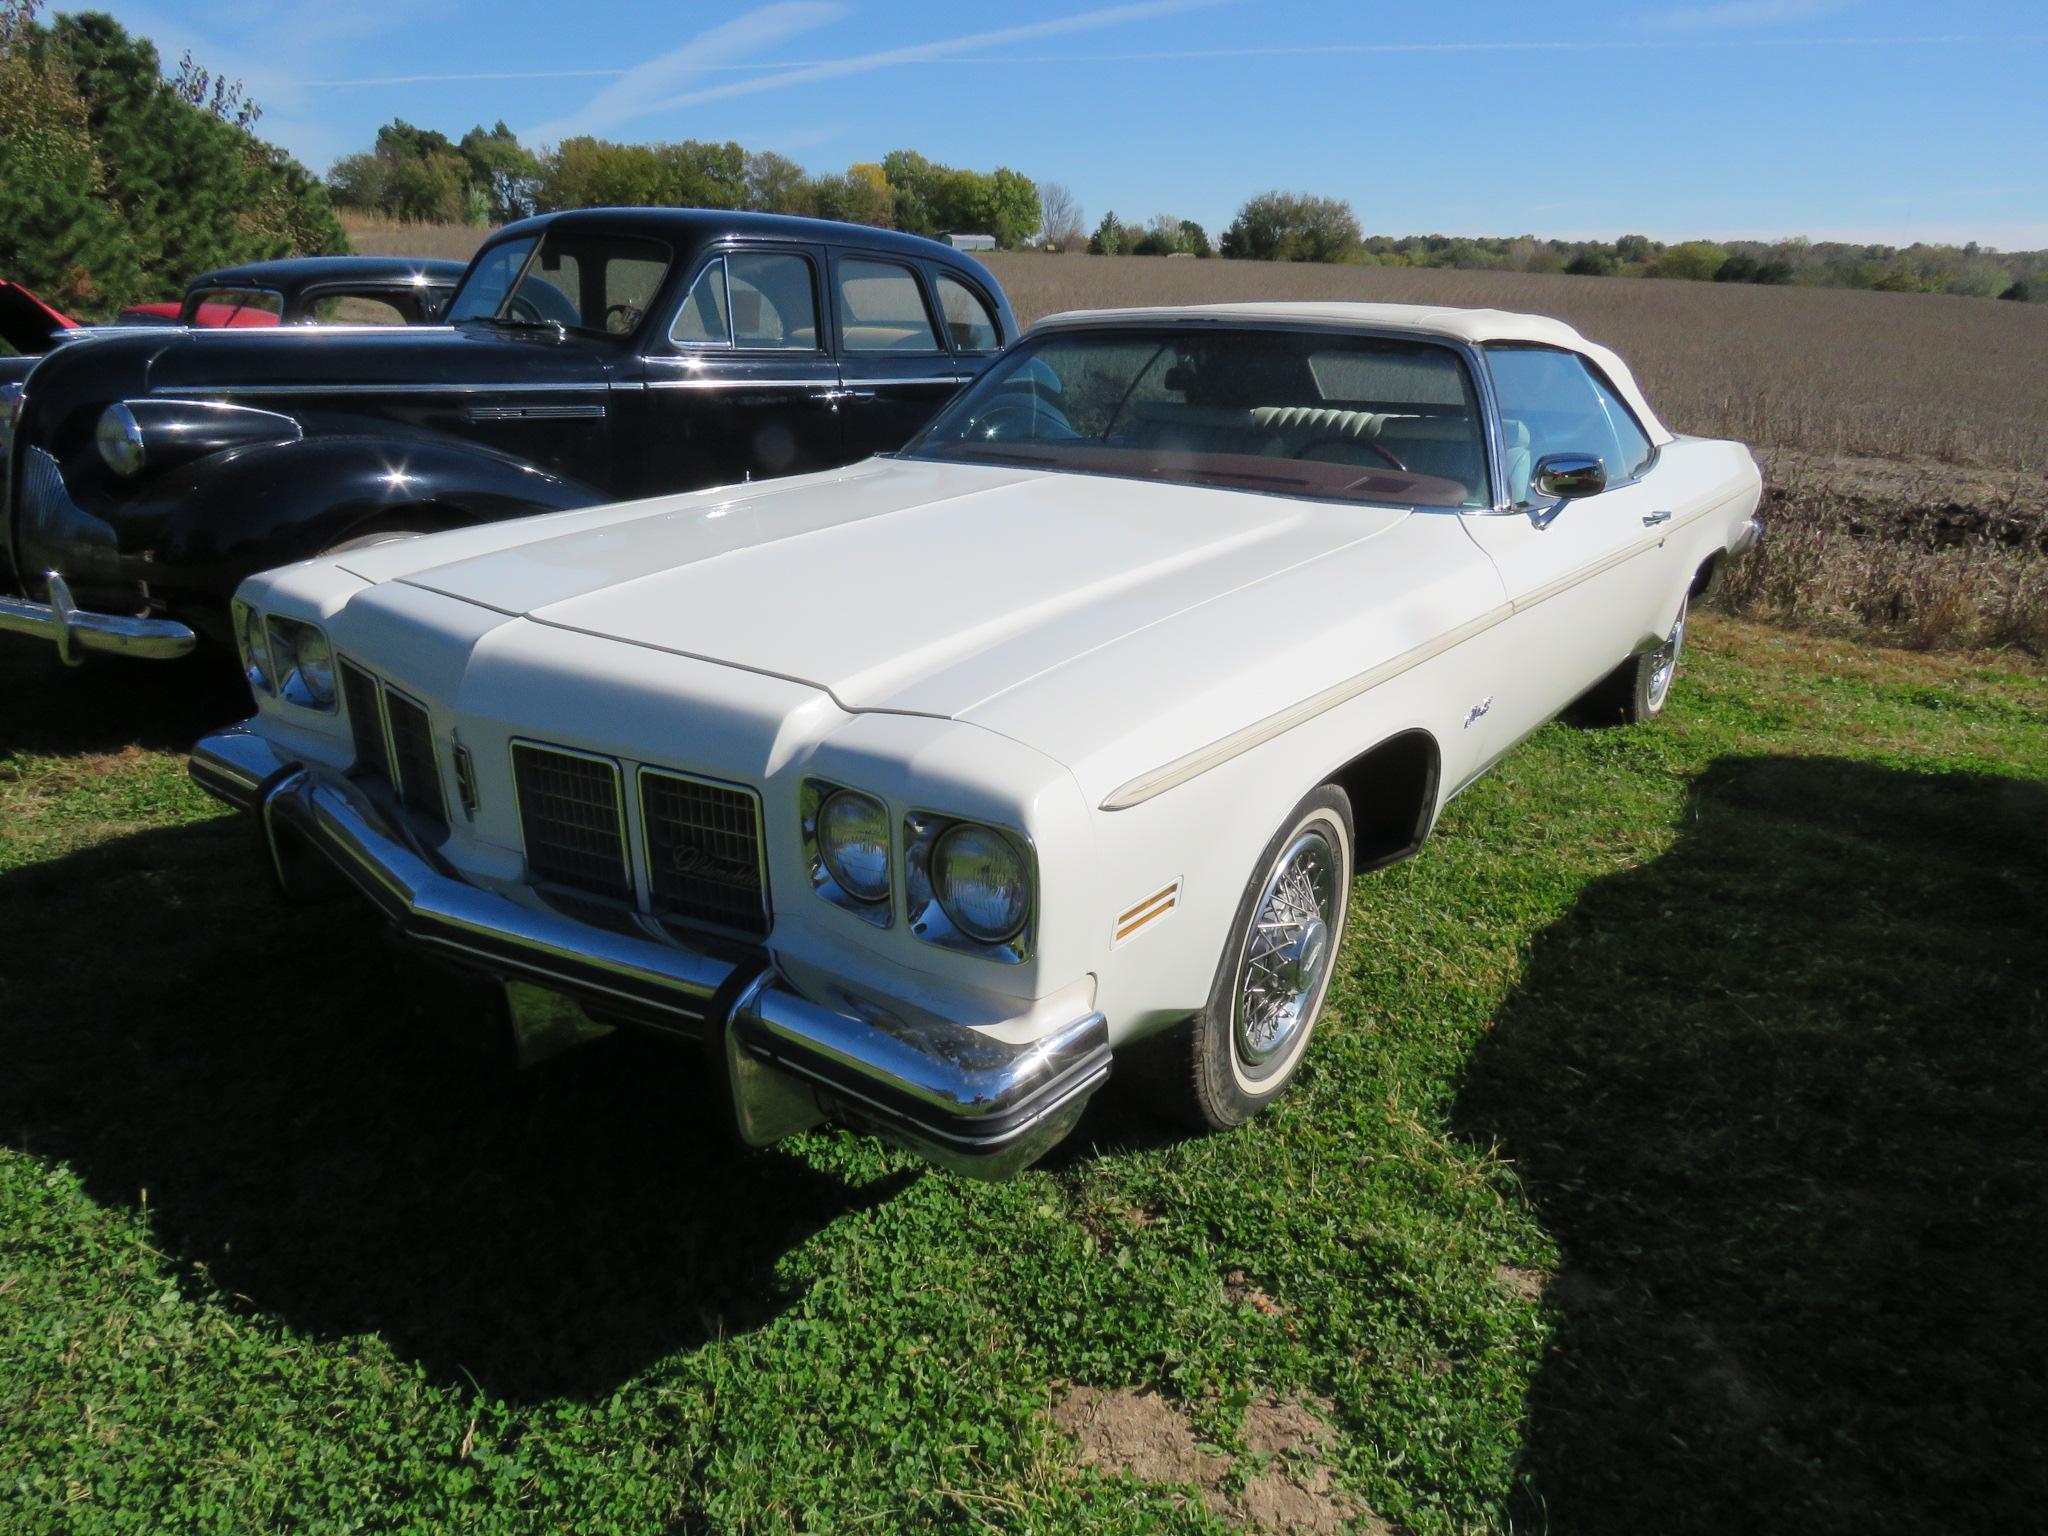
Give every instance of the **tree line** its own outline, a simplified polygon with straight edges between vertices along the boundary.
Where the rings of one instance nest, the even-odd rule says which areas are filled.
[[[40,0],[0,0],[0,274],[25,284],[57,305],[88,318],[102,318],[135,301],[176,295],[189,277],[214,266],[293,254],[347,251],[347,242],[321,183],[281,149],[255,137],[259,111],[237,84],[215,77],[186,58],[168,79],[155,48],[103,14],[62,15],[47,25],[39,21]]]

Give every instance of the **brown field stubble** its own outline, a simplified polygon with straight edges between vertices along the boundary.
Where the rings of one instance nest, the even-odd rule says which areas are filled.
[[[1626,356],[1660,415],[1677,431],[1737,438],[1755,445],[1771,482],[1767,510],[1771,536],[1731,579],[1722,600],[1737,612],[1828,629],[1873,632],[1899,644],[2013,647],[2038,657],[2048,653],[2048,307],[1931,295],[1468,271],[1013,253],[985,257],[1025,324],[1061,310],[1107,306],[1300,299],[1375,301],[1489,307],[1556,315]],[[407,225],[349,214],[343,219],[358,250],[464,258],[489,232],[470,226]]]

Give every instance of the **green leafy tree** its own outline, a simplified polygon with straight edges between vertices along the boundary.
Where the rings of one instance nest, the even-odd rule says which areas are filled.
[[[1179,249],[1201,258],[1209,258],[1213,253],[1212,243],[1204,227],[1194,220],[1182,219],[1179,223]]]
[[[898,194],[890,184],[881,165],[856,162],[844,174],[819,178],[812,183],[812,191],[819,217],[884,228],[895,227]]]
[[[1615,261],[1620,264],[1637,264],[1649,261],[1657,248],[1645,235],[1623,235],[1616,240],[1613,253]]]
[[[502,119],[487,131],[480,124],[465,134],[457,147],[467,167],[470,186],[482,193],[486,201],[485,216],[491,223],[507,223],[533,214],[541,167],[537,156],[520,143]]]
[[[1273,190],[1248,200],[1222,238],[1222,254],[1234,258],[1328,263],[1346,261],[1361,249],[1363,235],[1348,201]]]
[[[816,197],[809,177],[795,161],[772,151],[748,153],[745,162],[745,206],[754,210],[787,214],[810,214],[816,211]]]
[[[1656,256],[1652,275],[1662,278],[1698,281],[1712,281],[1721,267],[1729,260],[1729,252],[1723,247],[1708,241],[1688,241],[1665,249]]]
[[[1579,250],[1565,266],[1564,270],[1571,275],[1606,277],[1614,274],[1616,261],[1610,254],[1596,247]]]
[[[1111,210],[1106,213],[1089,240],[1088,253],[1100,255],[1116,255],[1122,252],[1127,242],[1126,229]]]

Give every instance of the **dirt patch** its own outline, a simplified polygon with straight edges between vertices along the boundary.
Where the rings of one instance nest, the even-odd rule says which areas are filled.
[[[1225,1277],[1224,1287],[1226,1296],[1236,1305],[1248,1308],[1267,1316],[1281,1316],[1286,1309],[1242,1270],[1231,1270]]]
[[[1352,1530],[1376,1536],[1391,1529],[1354,1496],[1337,1485],[1324,1459],[1336,1436],[1323,1414],[1334,1410],[1326,1401],[1257,1401],[1245,1411],[1244,1436],[1250,1452],[1264,1463],[1235,1490],[1231,1485],[1235,1459],[1202,1446],[1191,1422],[1180,1408],[1152,1390],[1076,1387],[1051,1409],[1052,1422],[1074,1442],[1077,1462],[1112,1476],[1128,1476],[1149,1484],[1192,1488],[1208,1510],[1247,1530],[1325,1536]]]
[[[1549,1277],[1540,1270],[1503,1264],[1496,1267],[1494,1272],[1496,1281],[1516,1296],[1526,1301],[1535,1301],[1541,1298],[1549,1283]]]

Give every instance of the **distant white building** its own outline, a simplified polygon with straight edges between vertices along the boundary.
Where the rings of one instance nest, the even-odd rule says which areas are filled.
[[[972,251],[993,250],[997,246],[994,235],[978,233],[950,233],[943,237],[955,249]]]

